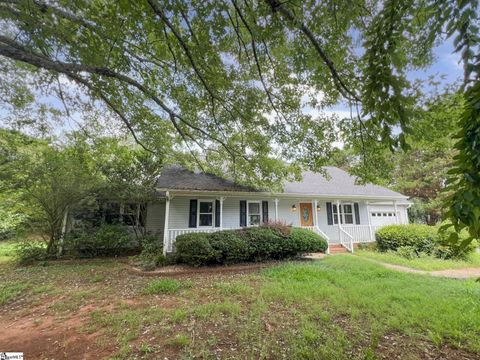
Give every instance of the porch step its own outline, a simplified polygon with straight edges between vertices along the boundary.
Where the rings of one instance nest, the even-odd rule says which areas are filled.
[[[329,248],[330,250],[330,254],[346,253],[349,251],[346,248],[341,245],[337,244],[330,244]]]

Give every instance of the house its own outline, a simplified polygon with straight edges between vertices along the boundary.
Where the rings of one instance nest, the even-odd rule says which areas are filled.
[[[370,184],[364,185],[356,184],[356,178],[336,167],[325,167],[329,180],[320,173],[304,172],[302,182],[286,182],[282,192],[269,192],[256,190],[210,174],[190,171],[178,166],[172,166],[164,169],[156,184],[158,199],[148,204],[145,225],[147,231],[157,234],[163,240],[165,252],[173,252],[176,237],[182,234],[193,232],[213,232],[221,230],[255,226],[268,221],[281,221],[294,226],[307,228],[320,234],[331,244],[339,244],[352,251],[355,243],[373,241],[376,228],[390,224],[408,224],[407,208],[411,205],[407,197],[399,193],[380,186]]]

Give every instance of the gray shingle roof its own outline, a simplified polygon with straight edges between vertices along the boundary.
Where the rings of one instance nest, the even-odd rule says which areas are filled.
[[[356,183],[356,177],[349,174],[344,170],[334,167],[324,167],[331,179],[327,179],[321,174],[308,171],[302,173],[303,177],[301,182],[287,182],[284,186],[284,192],[290,194],[308,194],[331,195],[345,195],[368,196],[405,197],[404,195],[381,186],[370,184],[360,185]]]
[[[356,178],[343,170],[335,167],[324,167],[331,178],[327,179],[321,174],[308,171],[304,172],[302,181],[298,182],[285,182],[283,193],[291,195],[331,195],[346,196],[350,195],[359,196],[374,196],[398,198],[407,198],[404,195],[381,186],[370,184],[362,185],[356,184]],[[240,185],[230,180],[227,180],[214,175],[203,173],[190,171],[178,166],[165,167],[157,181],[157,188],[173,190],[221,191],[236,192],[259,192],[250,187]]]
[[[193,172],[179,166],[170,166],[164,168],[156,184],[157,188],[176,190],[192,190],[215,191],[227,191],[250,192],[255,192],[255,189],[237,184],[233,181],[224,179],[214,175],[200,172]]]

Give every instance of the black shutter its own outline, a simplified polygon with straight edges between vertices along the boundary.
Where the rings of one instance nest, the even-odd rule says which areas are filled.
[[[247,224],[247,218],[246,220],[247,214],[247,210],[246,208],[247,204],[246,200],[241,200],[240,203],[240,227],[245,227]]]
[[[360,222],[359,207],[358,203],[354,203],[355,220],[356,224],[360,224]]]
[[[333,225],[333,217],[332,208],[332,204],[331,202],[327,202],[326,204],[327,216],[327,221],[328,225]]]
[[[195,199],[191,199],[190,202],[189,222],[189,228],[196,228],[197,220],[197,202],[199,202]]]
[[[263,223],[267,223],[268,221],[268,201],[262,201],[262,219]]]
[[[215,200],[215,227],[220,227],[220,202],[219,200]]]

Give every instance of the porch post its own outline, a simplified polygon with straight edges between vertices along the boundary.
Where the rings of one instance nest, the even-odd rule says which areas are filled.
[[[317,210],[318,202],[315,198],[314,202],[313,207],[314,205],[313,213],[314,211],[314,216],[313,218],[314,222],[314,226],[317,227],[318,227],[318,215]]]
[[[337,212],[338,227],[339,239],[340,243],[341,241],[341,235],[342,237],[341,230],[341,217],[340,208],[340,204],[339,200],[336,200]]]
[[[224,197],[220,197],[219,199],[220,205],[220,229],[223,229],[223,203],[225,198]]]
[[[368,220],[369,232],[369,236],[371,241],[374,240],[373,229],[372,230],[371,217],[369,203],[369,201],[366,201],[367,216]]]
[[[277,198],[274,199],[275,207],[275,221],[278,221],[278,207],[279,199]]]
[[[165,216],[164,230],[163,237],[163,254],[166,255],[167,251],[167,247],[169,242],[168,225],[169,220],[169,216],[170,198],[168,190],[166,193]]]
[[[398,216],[397,207],[397,203],[394,199],[393,204],[394,208],[395,220],[395,224],[398,224]]]

